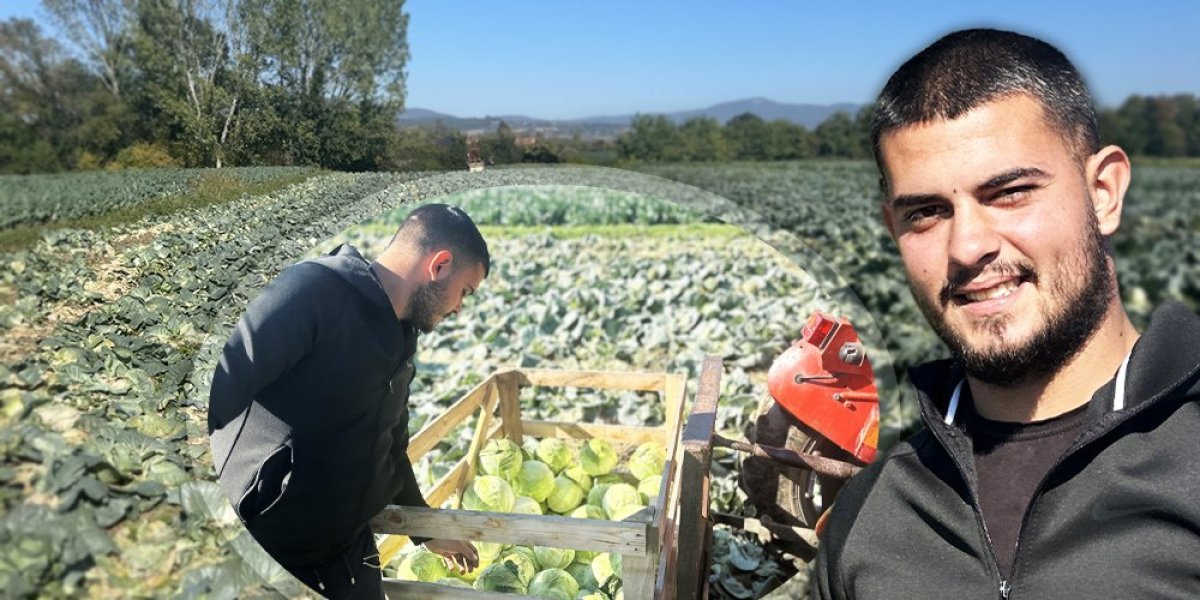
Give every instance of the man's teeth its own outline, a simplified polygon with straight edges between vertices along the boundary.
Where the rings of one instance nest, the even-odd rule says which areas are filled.
[[[1008,282],[982,291],[970,293],[964,293],[963,296],[971,302],[979,302],[1004,297],[1010,295],[1017,289],[1018,285],[1016,282]]]

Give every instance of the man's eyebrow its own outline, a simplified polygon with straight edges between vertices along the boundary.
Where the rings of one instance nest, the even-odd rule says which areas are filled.
[[[897,209],[928,204],[944,200],[943,196],[936,194],[907,194],[894,197],[890,202],[892,208]]]
[[[979,186],[978,189],[992,189],[1006,185],[1020,179],[1029,178],[1045,178],[1050,176],[1046,172],[1034,167],[1022,167],[1013,169],[1004,172],[993,177]]]

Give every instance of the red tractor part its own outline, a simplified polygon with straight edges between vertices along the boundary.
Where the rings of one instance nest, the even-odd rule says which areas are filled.
[[[775,360],[768,372],[768,391],[776,403],[813,433],[825,438],[863,464],[872,462],[877,454],[879,421],[879,399],[870,362],[854,327],[847,319],[834,317],[820,311],[814,311],[802,329],[801,338]]]

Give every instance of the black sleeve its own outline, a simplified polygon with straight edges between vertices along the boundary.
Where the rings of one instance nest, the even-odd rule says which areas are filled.
[[[428,508],[415,477],[415,473],[406,453],[401,452],[396,467],[403,478],[403,485],[397,495],[393,500],[394,504],[405,506]],[[433,538],[426,538],[414,536],[409,536],[413,543],[419,545]]]
[[[402,485],[399,491],[391,502],[398,505],[427,508],[429,507],[424,498],[416,479],[414,470],[407,454],[407,449],[409,437],[407,430],[407,420],[402,424],[397,426],[393,433],[393,439],[397,440],[401,449],[394,454],[397,472],[402,478]],[[422,544],[432,538],[410,537],[414,544]]]

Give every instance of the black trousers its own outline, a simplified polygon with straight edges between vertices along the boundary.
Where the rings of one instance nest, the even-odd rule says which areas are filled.
[[[370,528],[364,528],[352,546],[342,555],[324,563],[304,565],[282,565],[291,573],[301,581],[326,598],[337,599],[360,599],[383,600],[385,597],[383,591],[379,552]]]

